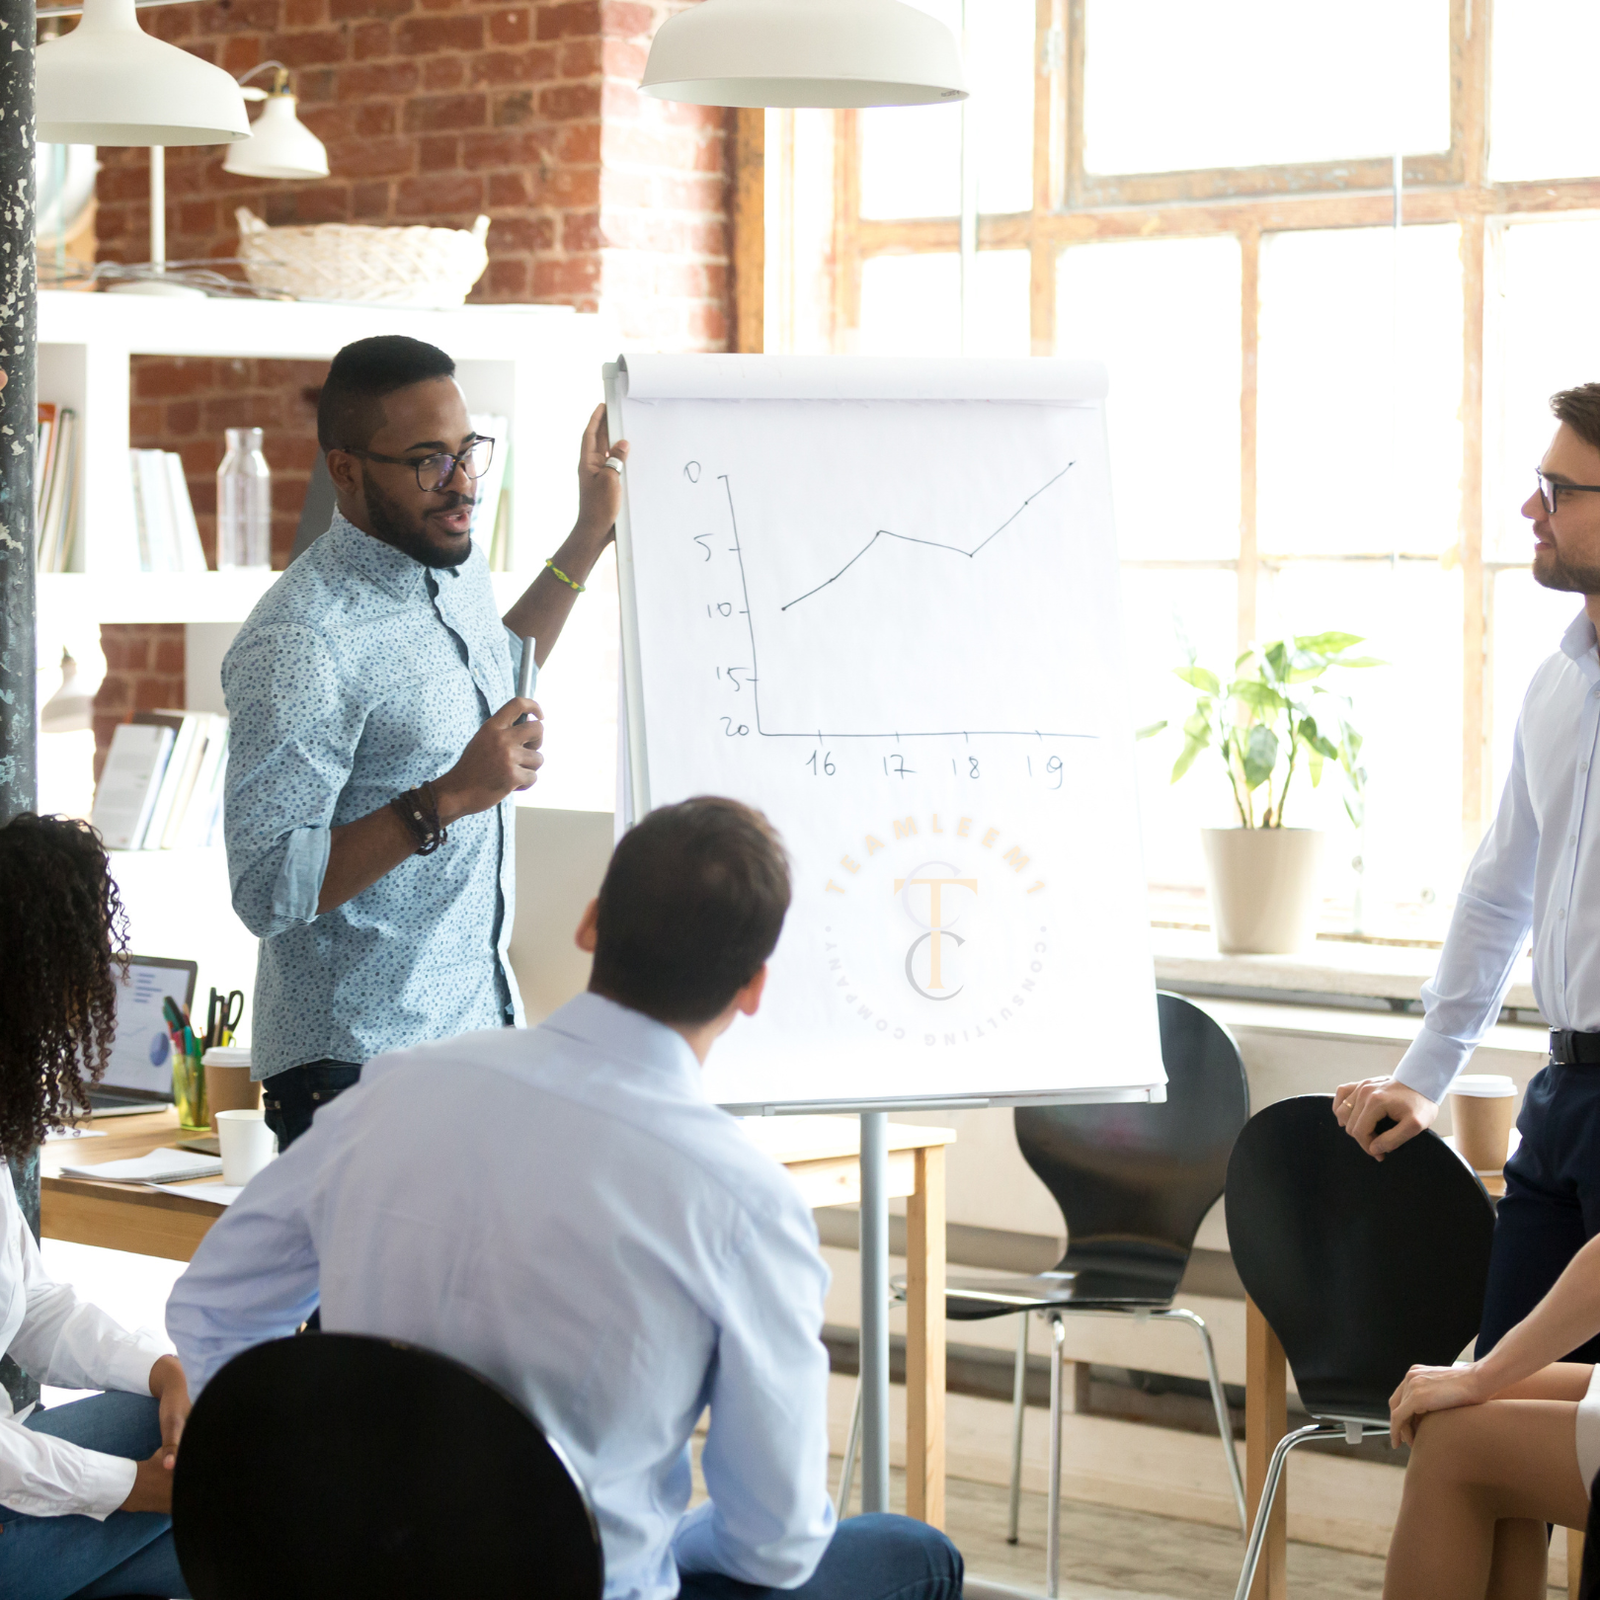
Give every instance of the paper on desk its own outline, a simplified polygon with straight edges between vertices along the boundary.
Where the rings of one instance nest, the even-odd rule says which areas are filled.
[[[219,1175],[223,1169],[220,1158],[187,1151],[161,1148],[142,1156],[90,1165],[63,1165],[63,1175],[80,1178],[129,1183],[161,1184],[174,1181]]]
[[[58,1127],[46,1132],[45,1142],[86,1138],[106,1137],[104,1130],[92,1129],[80,1126]]]
[[[243,1191],[243,1186],[230,1186],[223,1184],[181,1184],[159,1183],[150,1186],[157,1191],[195,1199],[221,1207],[229,1206]]]

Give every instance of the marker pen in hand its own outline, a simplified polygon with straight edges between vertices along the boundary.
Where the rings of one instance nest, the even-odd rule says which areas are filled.
[[[525,636],[522,641],[523,646],[517,679],[516,694],[518,698],[530,698],[536,681],[535,649],[536,642],[533,636]],[[517,720],[518,725],[534,720],[531,713],[524,713]]]

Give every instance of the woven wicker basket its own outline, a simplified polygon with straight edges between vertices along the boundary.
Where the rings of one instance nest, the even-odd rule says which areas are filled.
[[[388,227],[341,224],[270,227],[243,206],[236,213],[240,233],[239,254],[250,282],[257,288],[287,293],[297,298],[446,308],[460,305],[487,266],[486,236],[490,219],[480,215],[471,231],[423,226]]]

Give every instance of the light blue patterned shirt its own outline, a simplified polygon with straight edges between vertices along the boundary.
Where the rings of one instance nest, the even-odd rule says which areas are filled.
[[[705,1097],[699,1062],[676,1031],[595,994],[572,999],[537,1029],[480,1032],[369,1062],[361,1083],[319,1110],[310,1132],[264,1169],[211,1229],[167,1303],[167,1326],[195,1393],[239,1350],[292,1332],[320,1301],[323,1330],[401,1339],[453,1357],[513,1394],[565,1449],[592,1500],[603,1544],[606,1600],[670,1600],[682,1571],[722,1573],[761,1587],[793,1588],[812,1574],[835,1526],[827,1488],[827,1354],[820,1337],[828,1278],[811,1214],[793,1180]],[[710,1500],[689,1512],[691,1430],[710,1407],[702,1465]]]
[[[359,1065],[378,1053],[520,1019],[520,1001],[506,955],[513,917],[513,801],[450,823],[447,843],[428,857],[413,856],[344,904],[319,916],[317,904],[329,857],[331,828],[359,819],[453,766],[484,720],[513,696],[521,644],[500,622],[483,554],[477,549],[457,568],[430,569],[336,515],[328,532],[301,555],[257,604],[227,653],[222,674],[231,728],[223,819],[234,910],[261,942],[250,1031],[253,1076],[260,1078],[324,1058]]]

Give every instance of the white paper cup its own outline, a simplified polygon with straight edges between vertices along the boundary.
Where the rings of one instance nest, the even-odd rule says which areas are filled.
[[[233,1109],[217,1112],[215,1122],[223,1167],[223,1182],[230,1186],[242,1187],[271,1161],[276,1153],[276,1138],[264,1120],[264,1110]]]

